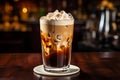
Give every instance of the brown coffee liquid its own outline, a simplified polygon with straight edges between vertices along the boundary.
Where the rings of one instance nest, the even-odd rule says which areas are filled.
[[[54,26],[48,26],[53,28],[51,29],[50,27],[50,30],[49,28],[47,32],[39,31],[41,32],[42,48],[42,52],[44,65],[48,66],[49,67],[54,67],[59,68],[64,67],[70,64],[71,54],[71,45],[72,41],[73,29],[73,25],[69,25],[65,26],[58,26],[54,28]]]
[[[53,51],[47,56],[46,54],[48,53],[44,53],[44,60],[46,65],[50,67],[58,67],[56,68],[61,67],[63,67],[68,65],[70,60],[70,48],[65,48],[64,47],[63,52],[58,51],[56,50],[57,51]]]

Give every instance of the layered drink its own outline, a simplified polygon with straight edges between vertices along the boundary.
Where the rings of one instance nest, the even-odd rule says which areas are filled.
[[[42,47],[42,53],[43,63],[45,70],[50,71],[56,71],[54,72],[59,71],[57,72],[61,71],[65,71],[69,69],[71,57],[72,40],[73,36],[74,24],[74,20],[71,14],[67,13],[64,11],[60,11],[60,13],[57,9],[55,12],[48,13],[47,15],[40,18],[40,31]]]

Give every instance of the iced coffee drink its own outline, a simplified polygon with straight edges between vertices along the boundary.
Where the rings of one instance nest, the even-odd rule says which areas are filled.
[[[47,15],[40,18],[40,31],[42,47],[42,54],[44,69],[47,71],[56,72],[67,71],[69,69],[71,57],[72,40],[73,36],[74,22],[74,20],[71,14],[67,13],[64,11],[60,11],[60,13],[57,9],[55,12],[48,13]]]

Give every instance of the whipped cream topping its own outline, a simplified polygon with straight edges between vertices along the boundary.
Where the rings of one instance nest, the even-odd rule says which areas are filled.
[[[64,11],[63,10],[59,12],[60,11],[56,10],[53,12],[48,13],[46,16],[42,17],[47,20],[60,20],[73,19],[73,16],[69,13],[67,13]]]

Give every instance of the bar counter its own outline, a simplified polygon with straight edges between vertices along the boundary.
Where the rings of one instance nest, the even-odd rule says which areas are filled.
[[[4,53],[0,53],[0,80],[120,80],[120,52],[73,52],[72,55],[71,64],[80,67],[80,72],[76,74],[68,76],[55,77],[51,76],[45,76],[39,75],[34,73],[33,70],[34,67],[42,64],[42,60],[41,53]]]

